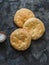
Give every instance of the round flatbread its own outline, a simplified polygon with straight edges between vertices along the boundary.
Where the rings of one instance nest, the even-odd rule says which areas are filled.
[[[21,28],[17,29],[13,32],[11,33],[10,38],[11,45],[16,49],[20,51],[23,51],[29,48],[31,43],[31,35],[24,29],[19,29]]]
[[[32,17],[35,17],[34,13],[30,10],[26,8],[21,8],[21,9],[17,11],[14,17],[14,23],[19,27],[23,27],[24,22],[28,19]]]
[[[24,23],[23,28],[27,30],[31,35],[32,36],[32,40],[36,40],[40,38],[44,33],[45,32],[45,28],[44,24],[40,19],[36,18],[31,18],[29,19]]]

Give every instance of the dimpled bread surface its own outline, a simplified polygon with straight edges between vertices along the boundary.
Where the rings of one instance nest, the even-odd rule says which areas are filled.
[[[12,44],[13,48],[17,49],[15,50],[23,51],[29,48],[31,43],[31,35],[24,29],[19,29],[21,28],[17,29],[11,33],[10,38],[11,46]]]
[[[44,33],[45,32],[45,28],[44,24],[40,19],[36,18],[31,18],[29,19],[24,23],[23,28],[27,30],[31,35],[32,36],[32,40],[36,40],[40,38]]]
[[[32,17],[35,17],[34,13],[30,10],[26,8],[22,8],[18,10],[15,14],[14,19],[14,23],[19,27],[23,27],[24,22],[28,19]]]

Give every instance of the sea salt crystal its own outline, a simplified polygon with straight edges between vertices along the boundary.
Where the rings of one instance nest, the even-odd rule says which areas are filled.
[[[0,42],[2,42],[6,40],[6,35],[4,33],[0,33]]]

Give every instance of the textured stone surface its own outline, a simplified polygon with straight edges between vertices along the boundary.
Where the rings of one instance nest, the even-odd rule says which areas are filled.
[[[2,1],[4,0],[0,0],[0,3],[4,2]]]
[[[41,65],[42,65],[46,64],[47,60],[47,58],[46,54],[43,53],[43,54],[40,60]]]
[[[5,31],[7,35],[7,39],[4,43],[0,44],[0,65],[49,65],[49,0],[0,0],[0,31]],[[44,35],[43,34],[43,38],[42,36],[39,40],[33,41],[31,42],[32,44],[29,49],[23,52],[16,51],[16,50],[11,47],[9,38],[12,31],[16,29],[17,28],[13,22],[13,18],[15,14],[15,13],[18,9],[23,8],[23,7],[28,8],[34,12],[37,18],[41,19],[44,23],[45,25],[46,31]]]

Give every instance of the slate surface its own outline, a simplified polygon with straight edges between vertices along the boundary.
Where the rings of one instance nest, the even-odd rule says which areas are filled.
[[[2,44],[0,44],[0,65],[49,65],[49,0],[0,0],[0,31],[5,31],[7,35],[7,40]],[[24,7],[28,8],[34,12],[37,18],[41,19],[44,23],[46,28],[46,31],[42,38],[40,38],[40,39],[36,41],[32,41],[31,43],[32,43],[31,47],[27,50],[23,52],[20,52],[15,50],[11,47],[9,37],[12,31],[13,31],[17,28],[13,22],[13,19],[15,12],[19,9],[21,8]]]

